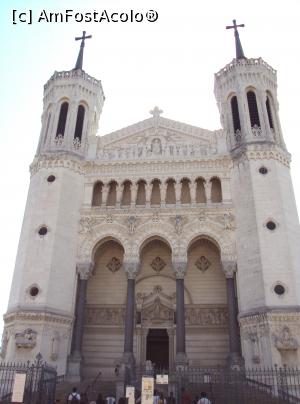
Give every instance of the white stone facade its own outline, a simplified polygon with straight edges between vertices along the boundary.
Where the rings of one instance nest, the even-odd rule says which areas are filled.
[[[174,365],[176,349],[174,313],[176,309],[176,279],[184,278],[186,353],[190,364],[205,366],[225,365],[230,349],[226,285],[227,278],[235,278],[241,341],[241,353],[247,366],[271,366],[277,364],[299,365],[300,322],[299,318],[300,276],[299,224],[289,170],[290,155],[286,151],[280,127],[276,89],[276,72],[261,59],[235,59],[215,76],[215,91],[223,128],[215,131],[209,131],[162,117],[159,109],[155,107],[148,119],[102,137],[96,135],[104,98],[101,83],[80,70],[54,73],[45,86],[41,136],[36,156],[31,166],[31,180],[20,241],[3,337],[2,356],[7,361],[29,360],[40,352],[47,361],[57,366],[60,374],[65,374],[74,339],[77,285],[80,279],[87,279],[87,288],[82,350],[82,377],[91,377],[100,369],[107,377],[112,376],[115,366],[120,363],[123,352],[127,278],[131,273],[128,265],[135,263],[135,302],[134,355],[137,363],[144,363],[147,358],[147,336],[152,328],[166,330],[168,337],[168,363]]]

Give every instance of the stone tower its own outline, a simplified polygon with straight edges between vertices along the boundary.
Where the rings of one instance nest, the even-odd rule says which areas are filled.
[[[80,164],[87,154],[88,138],[96,133],[99,119],[104,101],[104,97],[101,82],[90,76],[82,69],[84,35],[82,41],[76,67],[70,71],[55,72],[44,86],[44,95],[41,133],[37,152],[31,167],[31,180],[19,244],[11,292],[7,312],[5,316],[5,333],[3,339],[5,354],[5,360],[24,361],[32,359],[39,351],[48,362],[53,360],[60,374],[65,372],[66,362],[66,354],[57,354],[69,351],[74,313],[78,265],[76,261],[79,209],[82,203],[84,179]]]
[[[245,57],[238,35],[237,26],[234,22],[236,45],[236,58],[215,75],[215,93],[221,117],[222,126],[226,132],[228,149],[232,159],[231,183],[232,189],[232,199],[236,214],[237,226],[236,235],[237,257],[237,282],[239,309],[239,320],[243,354],[247,366],[259,365],[270,366],[283,363],[298,364],[300,359],[297,355],[298,342],[293,336],[300,335],[299,309],[300,291],[300,267],[299,224],[290,173],[290,156],[286,149],[282,135],[278,111],[276,71],[260,58],[256,59]]]

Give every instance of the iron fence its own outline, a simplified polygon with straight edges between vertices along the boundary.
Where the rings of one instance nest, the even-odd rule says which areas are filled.
[[[41,355],[37,355],[35,362],[31,363],[30,362],[24,363],[0,363],[0,403],[11,403],[14,385],[17,374],[23,374],[25,379],[25,384],[23,400],[23,404],[53,404],[55,399],[56,378],[57,374],[56,369],[46,364],[42,359]]]

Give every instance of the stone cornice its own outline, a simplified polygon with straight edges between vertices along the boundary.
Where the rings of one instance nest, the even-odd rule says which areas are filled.
[[[290,166],[291,159],[291,155],[286,151],[273,144],[257,143],[252,144],[243,145],[236,149],[231,153],[233,160],[233,164],[239,163],[244,160],[263,160],[268,159],[266,160],[272,159],[276,160],[280,162],[284,165],[288,167]]]
[[[75,172],[80,174],[84,174],[83,166],[82,164],[82,160],[77,159],[67,154],[62,154],[60,155],[43,155],[38,158],[35,158],[30,167],[30,173],[32,177],[35,174],[41,169],[63,168],[67,168]]]
[[[279,308],[273,307],[264,307],[252,310],[248,312],[240,313],[238,317],[241,324],[254,323],[264,321],[283,321],[288,319],[300,321],[300,306],[290,306],[285,308],[283,307]]]
[[[43,322],[47,322],[67,325],[68,326],[72,325],[74,319],[72,316],[68,316],[49,312],[29,311],[14,311],[4,315],[4,321],[6,325],[10,325],[16,321]]]

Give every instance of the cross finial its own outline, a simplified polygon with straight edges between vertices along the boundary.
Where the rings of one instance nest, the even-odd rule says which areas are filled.
[[[150,114],[153,115],[153,118],[159,118],[160,116],[161,113],[162,115],[163,111],[164,110],[159,109],[156,105],[153,110],[150,111]]]
[[[235,40],[236,50],[236,59],[241,59],[245,58],[245,57],[241,43],[239,36],[238,29],[236,28],[241,27],[245,27],[245,25],[243,24],[236,25],[236,21],[234,18],[233,23],[233,25],[231,26],[226,26],[226,29],[234,29]]]
[[[83,31],[83,33],[82,37],[75,37],[75,40],[81,40],[81,43],[79,52],[77,60],[75,67],[75,70],[80,69],[82,70],[83,62],[83,52],[85,44],[85,39],[93,38],[92,37],[92,35],[90,35],[86,36],[86,31]]]

